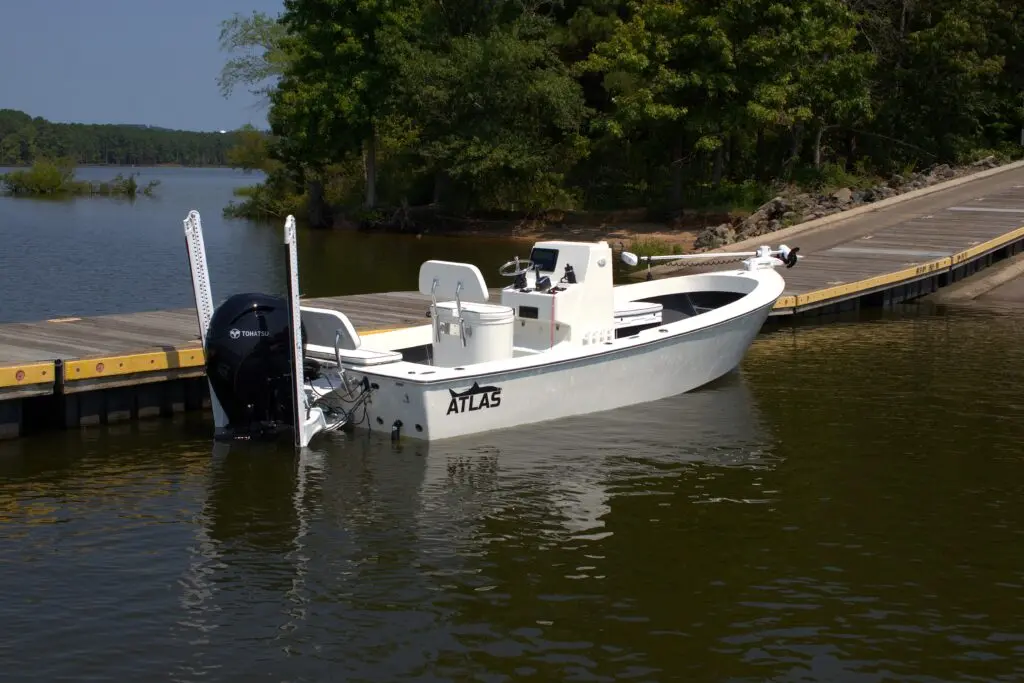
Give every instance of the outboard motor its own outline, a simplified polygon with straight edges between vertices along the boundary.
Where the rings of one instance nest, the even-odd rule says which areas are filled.
[[[228,419],[226,438],[275,437],[293,426],[293,393],[290,357],[290,315],[287,299],[259,293],[243,293],[231,296],[216,309],[210,321],[206,341],[206,372],[211,385]],[[305,336],[300,329],[300,339]]]

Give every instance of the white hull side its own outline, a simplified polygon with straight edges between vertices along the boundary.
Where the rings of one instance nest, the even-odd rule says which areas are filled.
[[[401,421],[400,436],[432,441],[618,408],[685,393],[717,379],[738,366],[771,310],[769,305],[711,326],[598,356],[563,361],[530,368],[469,376],[453,381],[424,385],[368,374],[369,381],[378,385],[366,406],[367,419],[361,420],[357,427],[389,432],[396,421]],[[461,399],[453,399],[449,389],[461,394],[475,383],[482,387],[495,387],[498,391]],[[361,373],[349,370],[350,375],[361,380]]]

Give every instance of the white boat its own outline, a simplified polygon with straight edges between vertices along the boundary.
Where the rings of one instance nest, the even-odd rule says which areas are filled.
[[[218,438],[251,438],[291,430],[296,447],[305,447],[316,434],[345,426],[388,432],[393,436],[432,441],[618,408],[686,393],[736,369],[786,285],[775,267],[796,264],[798,249],[761,247],[754,252],[641,258],[623,251],[620,258],[629,265],[660,260],[744,258],[741,268],[613,285],[613,251],[606,242],[538,241],[526,261],[513,260],[499,270],[513,281],[501,290],[500,304],[492,302],[483,275],[475,265],[441,260],[426,260],[419,270],[419,292],[430,297],[430,323],[361,337],[344,313],[300,304],[294,218],[288,217],[285,227],[289,276],[287,298],[251,293],[232,295],[214,311],[205,260],[199,214],[193,210],[184,222]]]

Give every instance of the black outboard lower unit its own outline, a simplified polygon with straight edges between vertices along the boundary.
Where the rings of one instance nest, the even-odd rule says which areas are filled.
[[[211,319],[206,340],[206,372],[213,391],[228,419],[227,433],[218,436],[229,439],[273,438],[293,428],[293,383],[290,360],[290,312],[286,299],[259,293],[244,293],[231,296],[216,309]]]

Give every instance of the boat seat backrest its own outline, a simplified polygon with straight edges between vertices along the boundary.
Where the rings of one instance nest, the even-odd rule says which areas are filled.
[[[419,273],[419,290],[421,294],[429,296],[432,292],[438,301],[450,301],[455,299],[457,287],[462,284],[457,295],[462,302],[486,303],[489,298],[489,291],[479,268],[471,264],[438,260],[428,260],[422,264]]]
[[[362,348],[362,340],[347,316],[335,310],[300,306],[301,321],[305,330],[305,352],[307,356],[320,360],[340,360],[342,364],[360,367],[379,365],[403,361],[401,352]],[[338,347],[336,352],[335,345],[335,338],[338,337]]]
[[[302,324],[305,330],[305,337],[304,341],[307,346],[314,346],[320,349],[325,348],[330,350],[332,357],[334,352],[336,335],[340,332],[339,347],[343,350],[355,350],[360,348],[361,340],[350,320],[343,313],[329,309],[300,306],[300,313]]]

